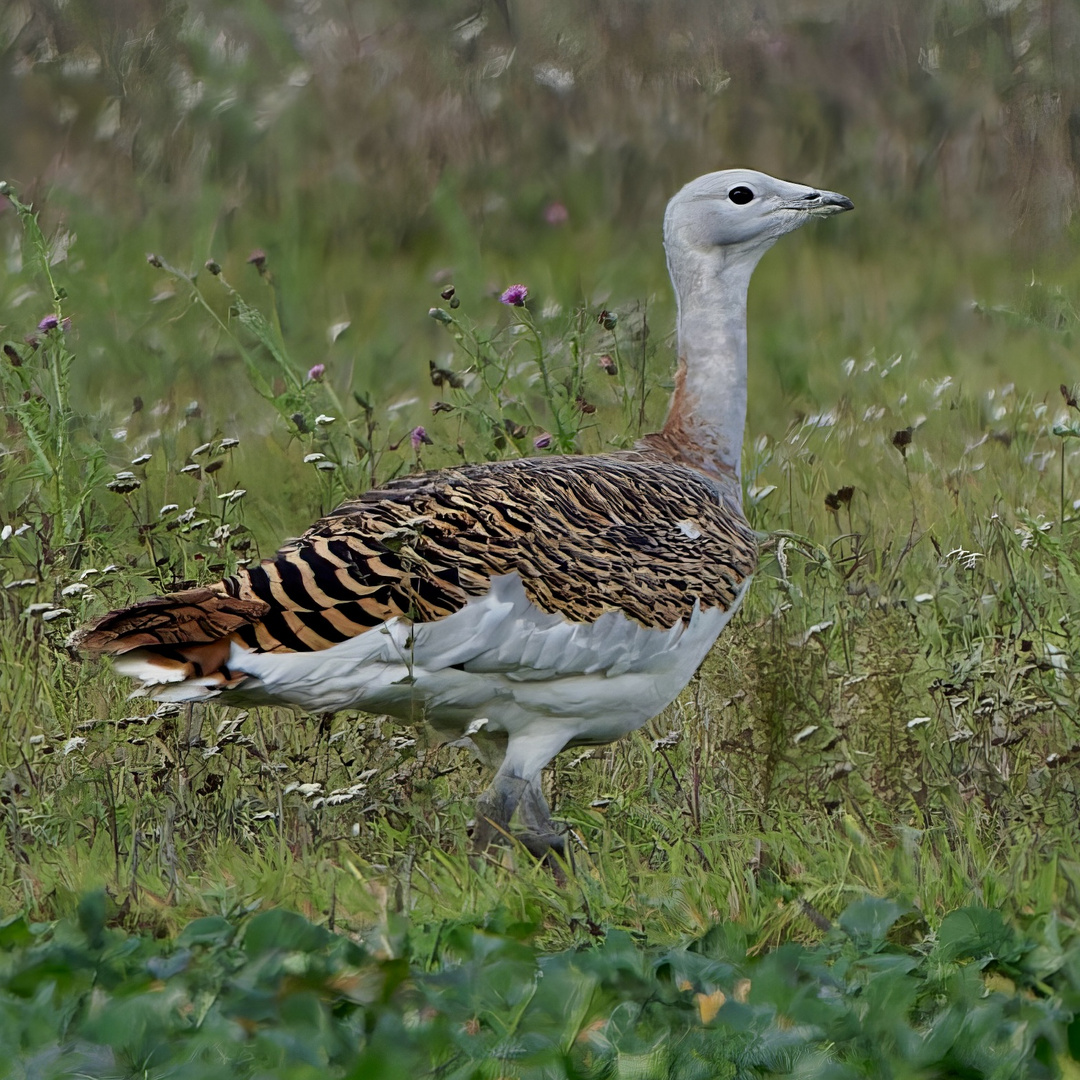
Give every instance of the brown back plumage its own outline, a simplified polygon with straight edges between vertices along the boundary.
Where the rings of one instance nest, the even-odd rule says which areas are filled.
[[[84,650],[117,654],[141,648],[190,660],[192,650],[177,648],[231,639],[258,651],[307,651],[327,648],[398,616],[420,623],[443,619],[489,589],[492,576],[518,572],[530,600],[543,611],[590,623],[612,609],[645,626],[667,628],[689,618],[695,606],[729,608],[756,561],[755,536],[739,510],[714,481],[653,449],[588,457],[553,457],[471,465],[401,479],[346,503],[263,563],[212,586],[151,599],[102,617],[79,635],[76,644]]]
[[[261,601],[240,599],[227,593],[220,583],[209,587],[191,589],[142,600],[127,608],[110,612],[75,634],[72,643],[80,649],[97,653],[120,654],[142,647],[210,643],[226,637],[241,627],[258,619],[269,611],[269,605]]]

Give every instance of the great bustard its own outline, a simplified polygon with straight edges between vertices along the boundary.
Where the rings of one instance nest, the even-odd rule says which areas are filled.
[[[642,725],[675,700],[739,605],[756,564],[755,537],[741,510],[740,459],[746,408],[746,298],[751,275],[760,257],[779,237],[810,220],[853,208],[846,197],[740,169],[709,173],[687,184],[668,204],[663,228],[667,260],[678,303],[678,372],[666,425],[629,451],[475,464],[407,477],[347,502],[259,565],[213,585],[146,600],[102,617],[76,635],[76,645],[87,652],[117,656],[116,670],[143,680],[142,690],[158,700],[296,704],[316,712],[358,708],[428,724],[446,739],[471,738],[497,770],[478,802],[474,844],[483,849],[519,813],[531,851],[562,847],[540,787],[540,772],[564,746],[610,742]]]

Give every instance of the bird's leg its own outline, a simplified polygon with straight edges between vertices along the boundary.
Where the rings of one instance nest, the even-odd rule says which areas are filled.
[[[508,836],[510,831],[510,821],[522,797],[529,786],[529,781],[506,772],[501,767],[489,786],[479,797],[476,808],[476,822],[473,833],[473,847],[480,854],[500,838]]]
[[[539,826],[541,831],[519,838],[535,854],[544,854],[561,843],[550,820],[550,813],[539,786],[540,773],[567,741],[566,729],[540,734],[517,733],[509,738],[504,757],[491,783],[478,800],[473,838],[474,851],[482,852],[500,836],[509,836],[509,825],[515,811],[525,800],[522,810],[523,821],[530,826]]]
[[[542,791],[541,780],[539,776],[528,785],[519,802],[518,815],[527,832],[523,834],[518,834],[518,838],[531,853],[539,858],[551,850],[560,855],[565,854],[565,844],[563,836],[559,834],[551,817],[550,809]]]
[[[555,828],[551,818],[550,809],[543,793],[541,779],[537,777],[528,786],[522,796],[518,808],[518,815],[523,824],[536,832],[554,832]]]

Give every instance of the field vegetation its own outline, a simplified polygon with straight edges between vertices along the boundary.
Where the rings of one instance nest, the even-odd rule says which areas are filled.
[[[463,6],[408,3],[12,3],[0,13],[1,142],[0,435],[0,1029],[0,1076],[1080,1077],[1080,693],[1076,673],[1080,619],[1080,266],[1072,217],[1080,196],[1080,15],[1066,2],[730,3]],[[136,699],[106,665],[81,661],[64,642],[83,620],[152,592],[215,579],[264,554],[349,495],[408,471],[475,460],[623,447],[661,422],[673,371],[673,313],[659,236],[664,202],[688,178],[737,163],[845,192],[857,211],[792,238],[763,261],[752,287],[750,405],[744,472],[749,516],[762,535],[761,567],[747,602],[683,697],[647,728],[610,747],[562,755],[550,776],[550,803],[571,832],[572,860],[558,876],[514,852],[470,863],[466,826],[483,774],[465,753],[378,716],[162,706]],[[529,287],[525,307],[499,305],[498,293],[518,281]]]

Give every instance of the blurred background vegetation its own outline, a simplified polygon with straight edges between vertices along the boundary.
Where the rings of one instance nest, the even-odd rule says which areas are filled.
[[[302,3],[9,0],[0,22],[3,174],[73,238],[66,265],[83,359],[75,379],[86,399],[192,394],[221,412],[238,373],[160,291],[160,274],[135,268],[147,250],[193,270],[214,256],[236,280],[251,249],[265,249],[277,283],[283,330],[299,357],[326,362],[334,377],[391,398],[425,383],[426,363],[441,345],[438,329],[423,319],[440,272],[474,305],[511,280],[527,280],[536,300],[572,305],[660,301],[655,326],[667,333],[671,312],[658,234],[664,202],[687,179],[714,168],[745,165],[851,194],[859,213],[766,263],[755,290],[753,427],[766,431],[787,420],[780,395],[804,393],[825,358],[814,349],[824,321],[842,320],[845,351],[918,352],[927,372],[953,371],[956,353],[1002,370],[1009,364],[1008,339],[977,326],[970,302],[1010,303],[1038,316],[1049,301],[1020,289],[1034,279],[1072,285],[1080,130],[1080,13],[1072,3],[998,0],[615,3],[457,3],[306,0]],[[9,328],[38,321],[9,291],[1,309]],[[351,329],[329,346],[327,329],[346,320]],[[835,246],[844,249],[841,267],[824,261]]]

